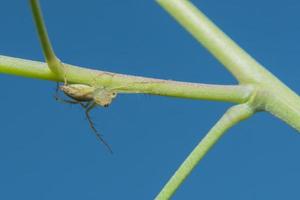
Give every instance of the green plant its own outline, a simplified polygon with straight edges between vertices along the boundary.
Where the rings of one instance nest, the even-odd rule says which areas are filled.
[[[93,88],[105,88],[113,91],[117,93],[143,93],[184,98],[201,99],[230,102],[238,104],[229,109],[190,154],[155,199],[169,199],[203,157],[209,150],[228,129],[241,121],[250,117],[257,112],[264,111],[269,112],[287,123],[298,131],[300,131],[300,100],[299,96],[286,86],[260,64],[256,61],[220,30],[202,13],[187,0],[156,0],[165,9],[206,48],[229,70],[238,81],[239,85],[218,85],[190,83],[164,80],[125,75],[101,71],[92,70],[63,63],[57,58],[53,51],[43,22],[38,3],[36,0],[30,0],[40,39],[47,64],[39,62],[3,56],[0,56],[0,72],[3,73],[47,80],[60,81],[70,84],[74,83],[87,85]]]

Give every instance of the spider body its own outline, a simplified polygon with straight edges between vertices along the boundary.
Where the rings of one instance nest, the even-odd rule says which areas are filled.
[[[95,89],[92,87],[87,85],[79,84],[72,84],[68,85],[63,85],[58,88],[61,90],[69,97],[80,102],[85,102],[94,100],[93,99],[93,93]]]
[[[117,93],[113,91],[105,89],[106,88],[96,88],[91,86],[80,84],[69,84],[71,85],[66,85],[60,86],[60,90],[62,90],[66,95],[75,100],[79,102],[92,102],[97,105],[104,106],[102,107],[107,107],[111,104],[112,100],[116,97]]]

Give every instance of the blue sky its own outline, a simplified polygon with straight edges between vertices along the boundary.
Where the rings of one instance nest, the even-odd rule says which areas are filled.
[[[41,200],[60,199],[152,199],[188,154],[231,104],[225,103],[180,99],[142,95],[120,95],[108,109],[98,108],[91,113],[97,127],[111,145],[116,154],[110,155],[96,139],[89,127],[83,112],[79,107],[61,104],[53,99],[55,83],[5,75],[0,75],[1,104],[0,149],[0,199],[37,199]],[[107,0],[73,1],[41,1],[50,37],[57,54],[64,62],[107,71],[175,80],[205,83],[236,84],[235,79],[200,45],[152,0],[137,0],[115,1]],[[214,200],[225,199],[266,200],[299,199],[300,160],[298,153],[300,149],[300,135],[286,124],[267,113],[260,113],[231,129],[204,159],[178,191],[173,199],[207,199]],[[299,1],[291,0],[268,1],[264,0],[241,1],[235,0],[194,0],[193,2],[210,18],[245,49],[294,90],[299,93],[300,89],[300,45]],[[44,60],[37,38],[27,1],[13,1],[1,2],[0,25],[1,23],[0,54],[35,60]]]

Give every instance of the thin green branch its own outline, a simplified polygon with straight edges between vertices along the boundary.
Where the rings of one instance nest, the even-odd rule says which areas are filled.
[[[43,18],[39,2],[38,0],[30,0],[30,4],[37,31],[41,45],[44,55],[46,62],[47,62],[50,69],[52,71],[60,77],[64,77],[64,71],[63,66],[60,61],[56,56],[53,50],[50,39],[49,39],[46,27]]]
[[[174,193],[196,166],[212,147],[221,137],[226,131],[234,125],[241,121],[246,119],[253,115],[254,111],[248,104],[241,104],[232,107],[229,109],[208,133],[201,141],[185,160],[160,192],[155,199],[158,200],[166,200],[171,198]]]
[[[243,85],[221,85],[205,84],[191,83],[167,80],[148,78],[137,76],[124,75],[120,74],[101,71],[88,69],[66,64],[64,64],[65,66],[68,82],[73,83],[78,83],[95,86],[102,86],[113,89],[121,93],[143,93],[183,98],[200,99],[238,103],[242,103],[247,101],[253,93],[253,89],[251,86]],[[62,81],[64,80],[59,78],[52,72],[51,72],[45,63],[10,57],[4,56],[0,56],[0,73],[15,75],[26,77],[57,81]]]

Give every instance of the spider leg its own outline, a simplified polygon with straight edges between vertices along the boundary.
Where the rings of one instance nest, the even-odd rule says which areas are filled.
[[[85,108],[85,114],[91,128],[95,134],[98,140],[102,142],[104,144],[111,154],[113,153],[112,149],[108,143],[104,140],[103,136],[99,133],[95,127],[94,123],[91,118],[90,116],[90,112],[97,104],[95,102],[91,101],[92,102],[89,102],[85,104],[81,103],[80,105],[84,108]]]
[[[94,102],[93,101],[89,101],[87,102],[84,104],[85,103],[79,104],[87,111],[85,112],[89,111],[88,112],[93,108],[96,106]]]
[[[63,99],[60,97],[59,96],[56,100],[59,102],[63,103],[72,104],[81,104],[79,105],[84,104],[82,102],[75,100],[71,100]]]

